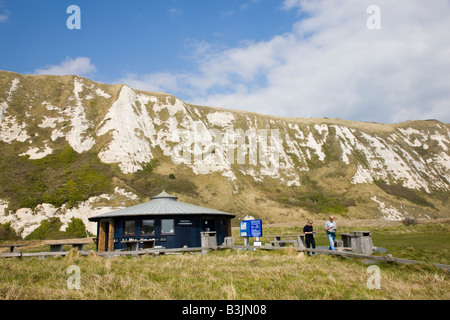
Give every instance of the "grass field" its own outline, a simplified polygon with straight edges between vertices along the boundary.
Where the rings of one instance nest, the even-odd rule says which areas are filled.
[[[67,256],[40,260],[36,258],[26,259],[0,259],[0,299],[7,299],[203,299],[221,300],[226,299],[250,300],[347,299],[421,299],[450,300],[450,282],[448,273],[427,264],[394,266],[383,263],[378,264],[380,272],[380,289],[369,289],[367,284],[372,274],[367,272],[369,265],[358,259],[345,259],[324,255],[308,256],[288,248],[280,251],[245,251],[223,250],[202,255],[187,254],[181,255],[104,258],[93,253],[86,257],[80,257],[76,251],[69,252]],[[364,229],[373,231],[375,245],[385,248],[395,257],[450,264],[449,254],[450,242],[450,223],[444,222],[405,227],[401,225],[389,226],[368,226]],[[280,226],[266,226],[263,241],[271,239],[268,235],[298,233],[298,227]],[[68,281],[72,283],[75,274],[67,270],[71,266],[79,267],[79,279],[80,289],[69,290]],[[316,237],[318,245],[326,245],[325,236],[319,231]],[[342,226],[340,232],[355,230],[354,226]],[[235,235],[236,241],[242,241]]]
[[[388,253],[396,257],[421,261],[446,264],[450,264],[450,219],[443,219],[438,222],[430,221],[423,221],[417,225],[405,226],[398,222],[385,223],[384,225],[374,225],[377,221],[369,220],[370,224],[365,225],[364,220],[358,221],[356,226],[350,221],[344,221],[341,226],[338,220],[338,232],[337,239],[340,239],[339,234],[351,231],[360,230],[372,231],[374,246],[386,248]],[[280,226],[269,226],[264,228],[264,236],[261,240],[268,243],[272,240],[271,235],[282,235],[302,233],[303,224],[298,223],[293,226],[288,226],[284,224],[280,224]],[[328,246],[328,241],[323,230],[324,221],[318,221],[314,223],[316,246]],[[240,239],[238,230],[234,230],[233,237],[243,243],[242,237]]]

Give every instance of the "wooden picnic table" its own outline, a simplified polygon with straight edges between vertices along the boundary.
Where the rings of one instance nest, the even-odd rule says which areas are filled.
[[[304,247],[305,239],[305,235],[303,234],[297,234],[293,235],[283,235],[273,236],[274,240],[270,242],[272,246],[279,247],[283,247],[287,245],[285,244],[291,243],[296,247]],[[292,238],[292,237],[297,239],[284,239],[287,238]]]
[[[2,244],[4,245],[0,245],[0,249],[2,247],[9,247],[10,249],[11,254],[13,252],[17,252],[17,248],[20,247],[27,246],[27,244]]]
[[[120,243],[124,243],[126,246],[126,251],[137,251],[139,250],[139,246],[142,242],[143,246],[143,249],[155,248],[155,239],[142,239],[140,240],[125,240]]]

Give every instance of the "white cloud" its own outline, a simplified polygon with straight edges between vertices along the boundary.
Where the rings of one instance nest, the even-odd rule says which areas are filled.
[[[285,0],[282,9],[298,11],[299,21],[292,26],[292,31],[262,42],[248,42],[238,47],[222,51],[208,50],[197,50],[192,58],[197,65],[197,72],[175,74],[161,73],[128,77],[127,82],[139,82],[140,88],[154,87],[176,95],[191,103],[246,110],[275,115],[297,117],[333,117],[353,120],[387,122],[433,118],[446,122],[450,122],[450,40],[446,34],[450,27],[450,3],[445,0],[435,0],[432,7],[422,0]],[[381,30],[368,30],[366,22],[369,17],[366,11],[367,7],[374,4],[381,8]]]
[[[3,1],[0,1],[0,23],[3,23],[7,21],[9,17],[9,13],[10,14],[8,9],[6,9],[5,4],[4,6]]]
[[[171,8],[169,11],[169,15],[172,19],[173,18],[177,17],[183,14],[183,11],[181,9],[175,8]]]
[[[89,58],[85,57],[78,57],[74,59],[69,57],[65,57],[67,58],[58,65],[53,65],[45,66],[44,68],[35,70],[33,74],[42,75],[72,75],[85,76],[93,73],[96,71],[96,67],[91,62]]]
[[[152,73],[154,74],[145,75],[129,74],[124,78],[120,79],[118,82],[126,84],[135,89],[156,92],[164,92],[169,93],[172,91],[178,91],[178,85],[180,81],[180,76],[175,75],[168,73]]]
[[[282,6],[283,8],[284,9],[289,10],[297,7],[298,9],[301,5],[302,0],[285,0]]]

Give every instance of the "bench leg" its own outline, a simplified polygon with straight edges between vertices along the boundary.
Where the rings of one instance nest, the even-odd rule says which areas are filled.
[[[63,245],[50,245],[50,252],[62,252],[63,250]]]

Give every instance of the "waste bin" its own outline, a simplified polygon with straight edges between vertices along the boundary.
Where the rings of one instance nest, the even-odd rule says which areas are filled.
[[[228,246],[234,246],[234,238],[232,237],[226,237],[225,236],[223,245]]]
[[[373,243],[370,231],[354,231],[347,233],[342,233],[341,238],[343,242],[343,246],[346,247],[351,248],[354,253],[364,254],[371,255],[373,251]]]

